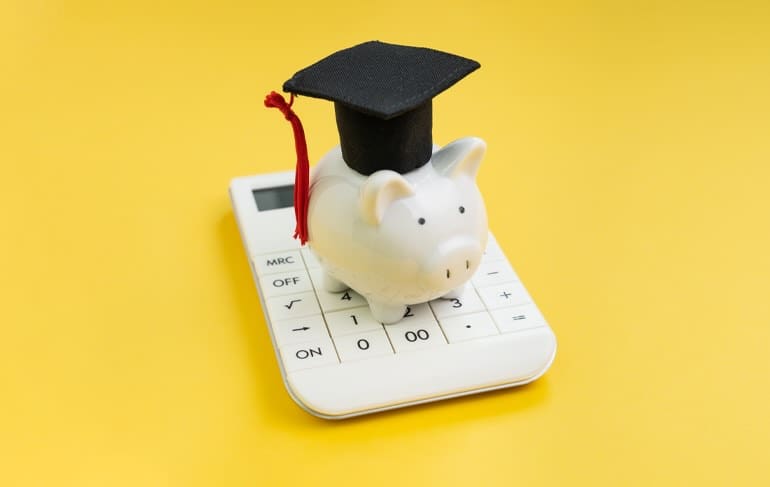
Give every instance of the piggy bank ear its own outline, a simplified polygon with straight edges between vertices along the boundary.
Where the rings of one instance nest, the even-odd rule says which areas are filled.
[[[387,208],[396,200],[414,195],[414,190],[408,182],[399,174],[393,171],[387,170],[382,170],[376,172],[369,176],[362,186],[360,196],[360,207],[362,215],[365,221],[372,225],[377,225],[381,222]]]
[[[451,142],[433,154],[431,161],[435,168],[441,173],[451,178],[455,178],[461,175],[465,175],[473,179],[475,179],[482,160],[486,152],[486,144],[482,139],[474,137],[467,137]]]

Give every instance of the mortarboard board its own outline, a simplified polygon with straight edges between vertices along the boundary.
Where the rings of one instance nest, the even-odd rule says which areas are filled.
[[[437,50],[370,41],[334,53],[297,73],[283,85],[283,90],[293,95],[288,103],[274,91],[265,98],[265,106],[278,108],[293,125],[297,155],[297,172],[295,180],[295,213],[297,224],[296,234],[304,245],[307,238],[308,170],[307,151],[303,129],[298,118],[291,108],[295,94],[333,101],[343,159],[350,168],[366,176],[380,170],[392,170],[402,174],[421,167],[429,161],[432,153],[432,99],[478,68],[481,64],[470,59]]]
[[[283,91],[333,101],[343,157],[348,166],[365,176],[383,168],[406,173],[427,163],[432,153],[432,99],[481,66],[476,61],[437,50],[370,41],[335,53],[298,72],[283,85]]]

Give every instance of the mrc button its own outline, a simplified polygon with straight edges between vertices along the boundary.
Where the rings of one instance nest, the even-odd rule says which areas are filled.
[[[303,270],[301,271],[296,271],[265,275],[260,278],[260,287],[265,296],[268,297],[284,295],[309,291],[313,289],[310,279],[307,272]]]
[[[305,269],[300,251],[283,251],[285,252],[259,255],[254,257],[253,261],[258,275],[262,276],[277,273],[291,271],[297,271]]]

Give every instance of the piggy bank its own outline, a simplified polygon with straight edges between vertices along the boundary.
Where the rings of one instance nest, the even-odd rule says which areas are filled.
[[[352,289],[366,298],[375,319],[386,324],[397,322],[404,316],[408,305],[421,303],[441,297],[458,297],[479,265],[488,238],[488,223],[484,204],[476,183],[476,176],[487,146],[481,139],[470,137],[457,140],[439,149],[435,147],[429,162],[415,170],[402,174],[389,170],[380,170],[365,177],[347,166],[338,145],[320,160],[311,174],[308,210],[308,242],[321,263],[324,272],[323,287],[332,293]]]

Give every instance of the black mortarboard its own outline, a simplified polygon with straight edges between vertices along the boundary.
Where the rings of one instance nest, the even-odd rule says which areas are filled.
[[[283,85],[283,91],[333,101],[343,157],[348,166],[365,176],[382,169],[405,173],[422,166],[430,159],[432,151],[432,98],[481,66],[476,61],[432,49],[404,46],[371,41],[337,52],[298,72]]]

